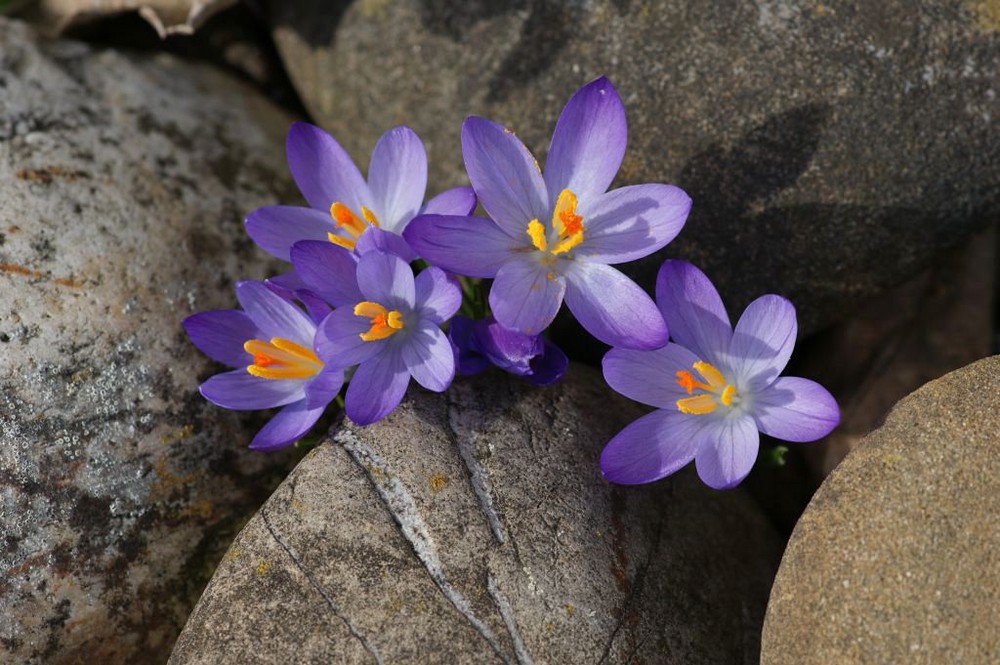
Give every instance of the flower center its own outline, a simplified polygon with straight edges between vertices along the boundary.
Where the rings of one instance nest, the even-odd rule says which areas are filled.
[[[536,249],[554,256],[567,252],[579,245],[584,239],[584,232],[583,217],[576,213],[577,197],[568,189],[563,189],[558,198],[553,213],[551,227],[554,232],[553,245],[549,250],[549,231],[536,219],[532,219],[528,224],[526,231]]]
[[[404,327],[402,315],[398,310],[388,310],[383,306],[377,303],[365,301],[357,304],[352,312],[357,316],[368,318],[371,323],[369,331],[358,334],[362,340],[367,342],[388,338]]]
[[[268,342],[256,339],[248,340],[244,345],[244,350],[253,355],[254,363],[246,368],[249,374],[266,379],[307,379],[320,372],[324,364],[313,351],[289,340],[275,337]]]
[[[380,225],[374,213],[369,209],[363,206],[361,208],[363,219],[358,217],[348,206],[341,202],[335,202],[331,205],[330,213],[337,228],[347,233],[348,237],[334,232],[328,232],[328,241],[352,251],[356,245],[357,238],[370,226],[379,227]]]
[[[720,404],[730,408],[734,402],[739,402],[739,396],[734,386],[728,383],[720,371],[712,365],[702,361],[694,363],[692,367],[703,380],[699,380],[689,371],[676,371],[677,384],[686,390],[687,394],[695,396],[681,399],[676,402],[679,412],[696,415],[704,415],[715,411]],[[704,392],[694,395],[696,389]]]

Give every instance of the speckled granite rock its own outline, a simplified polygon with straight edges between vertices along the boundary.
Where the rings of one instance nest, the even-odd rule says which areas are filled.
[[[838,663],[994,663],[1000,661],[1000,511],[997,477],[1000,473],[1000,356],[994,356],[946,375],[905,398],[892,410],[884,425],[866,438],[829,476],[802,517],[789,542],[770,599],[763,637],[762,662],[767,665],[800,665]]]
[[[568,663],[601,662],[757,663],[761,603],[767,594],[779,543],[751,501],[740,491],[717,493],[703,486],[690,471],[650,487],[612,487],[600,478],[597,462],[602,443],[639,412],[638,407],[611,393],[595,370],[573,365],[564,383],[544,389],[533,388],[499,372],[457,382],[446,395],[416,394],[386,420],[367,428],[348,427],[310,453],[236,539],[177,642],[170,665],[229,662],[283,663],[292,652],[300,662],[387,663]]]
[[[541,159],[557,115],[573,90],[600,74],[608,74],[626,101],[631,144],[619,178],[620,184],[648,181],[673,182],[686,188],[695,201],[688,226],[663,253],[627,268],[648,289],[664,255],[689,257],[715,279],[734,312],[763,292],[781,292],[796,301],[804,333],[839,319],[844,308],[918,271],[938,250],[960,241],[1000,213],[1000,133],[996,132],[1000,67],[1000,24],[995,2],[902,0],[798,3],[777,0],[722,4],[711,0],[522,0],[500,3],[477,0],[361,0],[332,8],[320,0],[271,3],[275,39],[308,109],[357,156],[368,154],[382,130],[401,121],[413,126],[430,147],[432,190],[463,180],[458,128],[466,114],[480,114],[510,125]]]
[[[231,538],[275,486],[287,457],[264,457],[246,453],[252,423],[204,403],[195,388],[212,368],[186,340],[178,322],[195,309],[233,306],[230,284],[240,276],[264,276],[266,263],[242,231],[244,211],[292,194],[285,172],[282,141],[289,119],[239,84],[211,70],[168,58],[144,59],[67,42],[39,42],[25,26],[0,19],[0,463],[0,661],[8,663],[162,663],[200,591]]]

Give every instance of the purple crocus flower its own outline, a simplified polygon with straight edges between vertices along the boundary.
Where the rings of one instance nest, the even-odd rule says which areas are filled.
[[[767,294],[750,303],[733,330],[718,292],[702,272],[684,261],[665,261],[657,277],[656,300],[669,325],[674,342],[652,352],[613,348],[603,360],[604,377],[612,388],[629,398],[659,408],[627,426],[609,442],[601,454],[601,468],[606,478],[617,483],[636,484],[654,481],[672,473],[694,460],[701,479],[712,488],[725,489],[737,485],[750,471],[758,454],[759,432],[790,442],[809,442],[827,435],[839,422],[839,410],[833,397],[820,385],[804,378],[779,376],[792,352],[798,331],[794,307],[786,298]]]
[[[374,250],[362,254],[357,258],[356,283],[337,288],[357,291],[353,303],[337,307],[320,325],[316,340],[317,354],[328,364],[344,367],[357,365],[346,392],[345,407],[348,416],[358,425],[367,425],[383,418],[400,403],[412,376],[422,387],[441,393],[450,385],[456,371],[452,346],[439,326],[453,316],[461,304],[462,292],[455,279],[436,267],[426,268],[415,279],[409,265],[397,255]],[[323,275],[331,272],[321,259],[329,251],[304,242],[293,248],[293,264],[308,285],[324,281]]]
[[[310,207],[266,206],[253,211],[246,219],[246,228],[252,239],[266,251],[278,258],[288,261],[291,247],[299,240],[325,240],[352,250],[365,251],[372,247],[391,250],[411,260],[417,257],[399,235],[414,216],[422,212],[441,214],[469,214],[476,206],[475,195],[469,187],[461,187],[445,191],[423,205],[427,179],[427,159],[422,141],[409,127],[401,126],[391,129],[380,137],[372,153],[367,182],[347,153],[334,138],[321,129],[308,123],[295,122],[290,129],[286,144],[288,162],[293,178]]]
[[[317,326],[304,312],[262,282],[245,281],[237,284],[235,292],[243,310],[216,310],[201,312],[185,318],[183,325],[194,345],[211,358],[236,369],[213,376],[199,387],[202,395],[218,406],[235,410],[251,410],[283,407],[256,435],[249,446],[253,450],[268,451],[287,446],[305,434],[315,423],[343,385],[343,369],[324,364],[312,349]]]
[[[492,317],[475,321],[463,316],[456,316],[451,320],[448,336],[457,351],[458,372],[465,375],[477,374],[492,365],[517,376],[535,385],[548,385],[559,381],[565,373],[569,359],[555,344],[539,335],[526,335],[503,327]]]
[[[525,146],[507,128],[479,117],[468,117],[462,127],[463,156],[472,186],[491,219],[426,213],[413,220],[403,234],[415,251],[430,262],[454,273],[494,279],[488,300],[494,317],[503,325],[527,335],[539,334],[552,322],[564,299],[572,313],[591,334],[609,344],[630,348],[653,349],[667,343],[667,329],[651,298],[640,288],[611,265],[642,258],[666,245],[681,230],[690,208],[690,198],[675,185],[641,184],[608,191],[625,153],[626,123],[623,105],[610,81],[602,77],[578,90],[563,109],[552,137],[544,173]]]

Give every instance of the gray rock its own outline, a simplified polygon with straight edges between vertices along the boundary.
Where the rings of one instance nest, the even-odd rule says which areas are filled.
[[[539,663],[625,662],[757,663],[761,605],[768,589],[779,544],[769,526],[742,492],[717,493],[703,486],[691,471],[648,487],[612,487],[601,478],[597,463],[602,444],[641,410],[608,390],[595,370],[572,365],[566,382],[542,390],[497,373],[455,383],[447,394],[414,393],[386,420],[366,428],[346,426],[304,460],[238,536],[180,636],[170,663],[285,662],[291,652],[302,662]]]
[[[867,437],[829,476],[798,523],[787,548],[772,591],[763,633],[762,663],[800,665],[838,663],[1000,663],[1000,542],[997,444],[1000,427],[1000,357],[994,355],[930,383],[898,403],[883,426]]]
[[[504,3],[462,0],[367,0],[336,6],[316,0],[271,3],[274,36],[292,78],[310,111],[358,157],[368,154],[380,132],[397,123],[410,124],[429,144],[433,188],[463,182],[458,128],[465,115],[478,113],[509,125],[541,159],[559,110],[575,88],[603,73],[611,77],[626,103],[631,141],[618,183],[675,182],[695,198],[687,229],[663,253],[627,268],[648,289],[664,256],[685,256],[706,269],[736,311],[762,292],[780,292],[795,300],[806,333],[838,319],[857,298],[875,294],[922,268],[936,252],[965,238],[1000,212],[1000,135],[996,131],[1000,41],[994,4],[964,0],[813,3],[807,5],[776,0],[721,4],[710,0],[522,0]]]
[[[195,310],[234,306],[230,285],[240,277],[265,276],[265,260],[243,233],[241,218],[248,209],[291,195],[281,143],[290,118],[258,99],[253,91],[214,71],[166,57],[145,59],[68,42],[41,42],[22,24],[0,21],[0,463],[0,662],[162,662],[229,540],[275,486],[290,456],[262,457],[245,451],[256,422],[208,405],[196,392],[198,383],[216,369],[187,342],[179,321]]]

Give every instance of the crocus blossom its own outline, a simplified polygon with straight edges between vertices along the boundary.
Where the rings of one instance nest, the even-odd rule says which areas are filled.
[[[411,221],[403,236],[415,251],[430,262],[452,272],[473,277],[494,278],[488,301],[498,323],[527,335],[540,334],[551,322],[564,301],[583,327],[600,340],[618,347],[653,349],[667,343],[667,329],[651,298],[639,287],[611,265],[636,260],[662,248],[680,232],[690,208],[690,199],[679,187],[662,184],[640,184],[607,191],[624,157],[627,131],[624,108],[614,87],[603,76],[578,90],[564,108],[553,133],[544,172],[527,149],[507,128],[480,117],[468,117],[462,126],[462,149],[470,181],[489,218],[426,213]]]
[[[548,385],[559,381],[565,373],[569,359],[555,344],[539,335],[527,335],[503,327],[492,317],[475,321],[459,315],[451,320],[448,335],[457,352],[458,372],[465,375],[477,374],[492,365],[518,376],[535,385]]]
[[[416,256],[399,235],[414,216],[422,212],[441,214],[469,214],[476,206],[475,195],[469,187],[461,187],[445,191],[423,205],[427,180],[427,159],[422,141],[409,127],[401,126],[391,129],[381,136],[372,152],[367,182],[348,154],[332,136],[316,126],[298,121],[290,129],[286,144],[288,164],[295,181],[310,207],[282,206],[265,206],[254,211],[246,218],[246,229],[253,240],[266,251],[278,258],[288,261],[291,247],[299,240],[324,240],[356,251],[366,251],[370,248],[389,249],[412,261]]]
[[[796,340],[797,328],[794,306],[783,297],[767,294],[750,303],[734,329],[717,291],[702,271],[683,261],[668,261],[661,267],[656,284],[657,303],[669,325],[673,342],[657,350],[643,351],[615,348],[607,353],[603,362],[604,378],[616,392],[658,409],[627,426],[608,443],[601,456],[601,471],[612,482],[631,484],[651,482],[673,473],[694,459],[699,476],[712,488],[723,489],[737,485],[750,471],[758,454],[759,432],[789,442],[809,442],[827,435],[839,422],[839,410],[833,397],[820,385],[804,378],[779,376],[788,361]]]
[[[197,313],[185,319],[183,325],[193,343],[206,355],[235,369],[211,377],[199,387],[202,395],[216,405],[232,410],[251,410],[283,407],[257,434],[249,446],[256,450],[272,450],[289,445],[307,432],[319,418],[344,384],[343,369],[325,364],[316,354],[313,347],[316,325],[304,312],[262,282],[245,281],[237,284],[236,295],[243,310],[214,310]]]
[[[357,257],[356,282],[338,285],[338,289],[357,290],[353,302],[336,308],[320,325],[316,340],[316,352],[325,363],[341,367],[357,366],[345,395],[345,409],[351,420],[362,426],[381,419],[394,409],[403,398],[411,377],[420,385],[435,392],[443,392],[450,384],[456,371],[452,346],[439,326],[453,316],[461,304],[461,290],[455,279],[436,267],[426,268],[415,279],[409,265],[396,254],[373,250]],[[293,250],[293,264],[308,286],[319,286],[325,279],[321,276],[329,269],[321,259],[331,250],[317,248],[311,243],[299,243]],[[339,298],[344,294],[338,292],[329,296]]]

